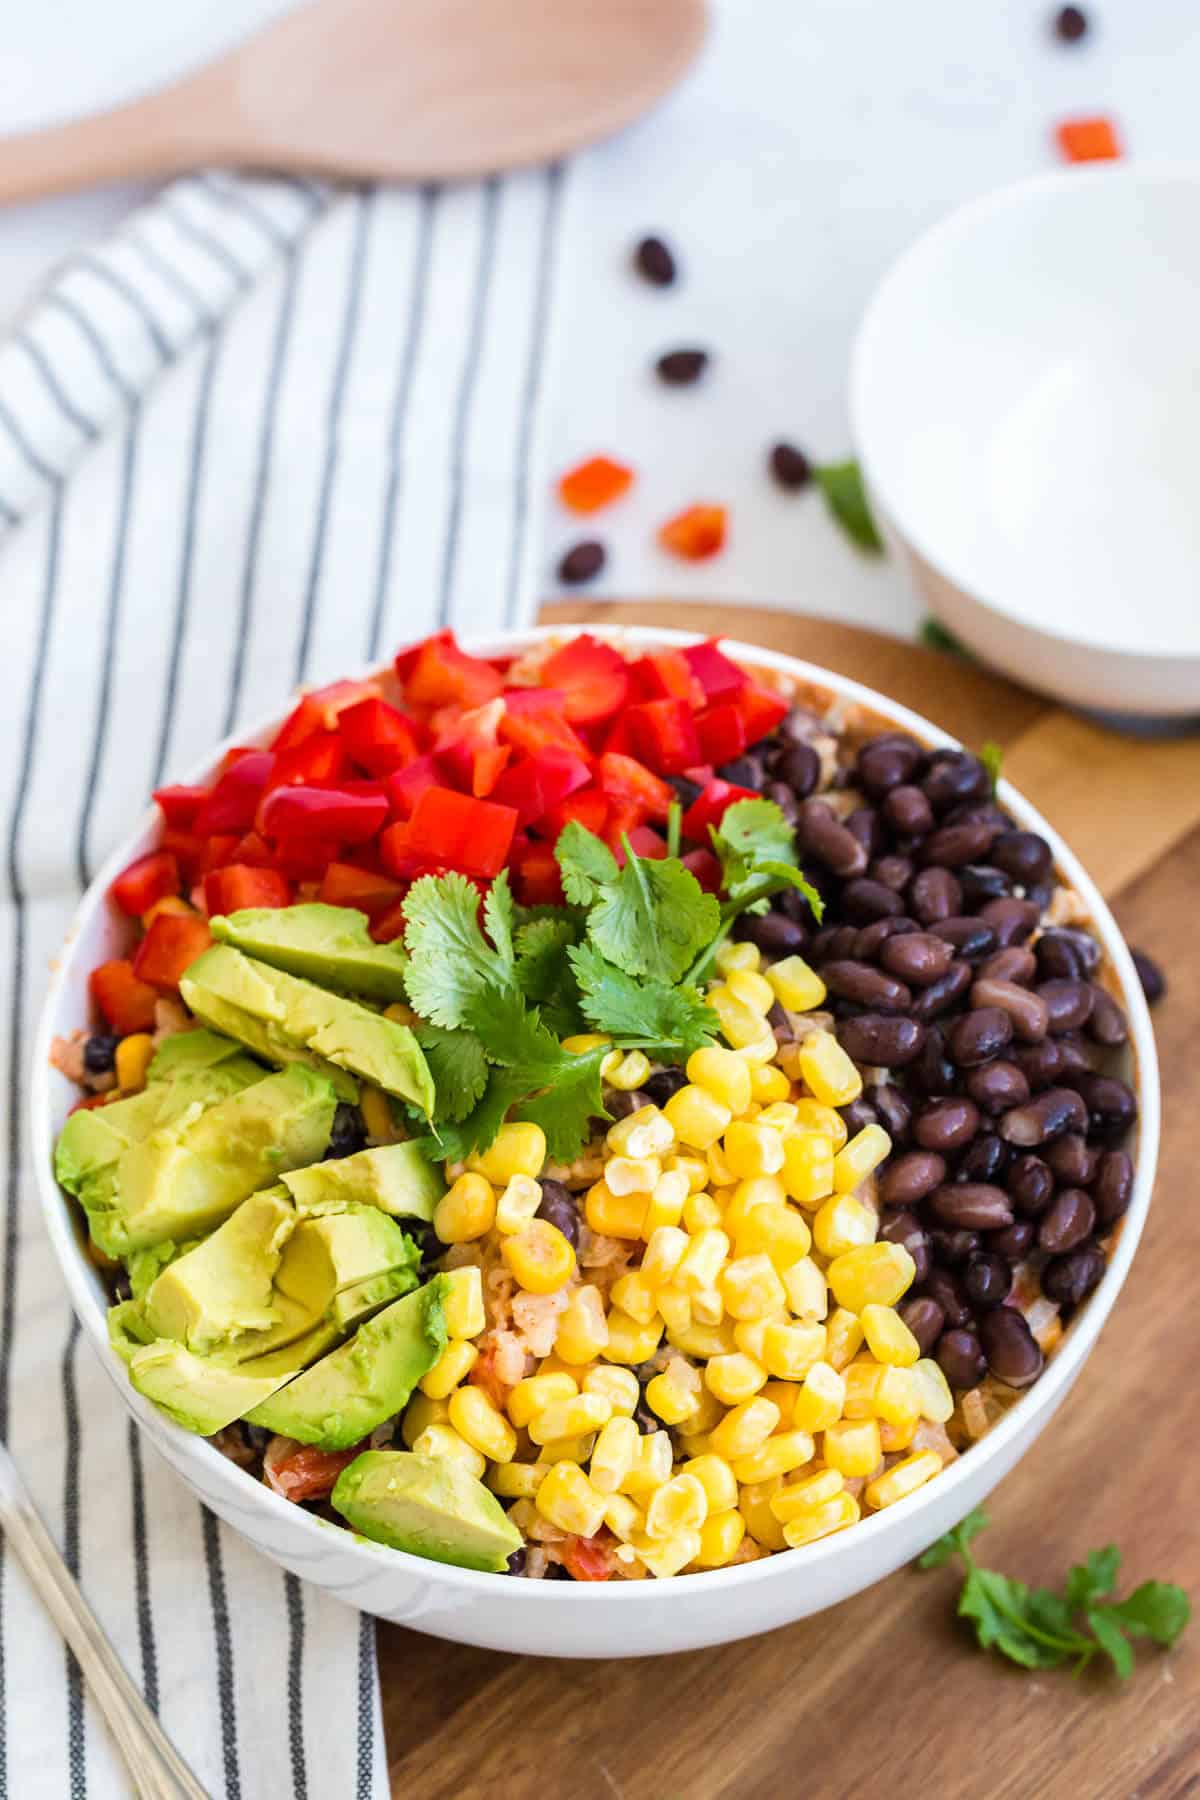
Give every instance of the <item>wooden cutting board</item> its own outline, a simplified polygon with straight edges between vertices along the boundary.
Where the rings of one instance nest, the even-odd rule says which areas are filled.
[[[905,1570],[839,1607],[763,1638],[657,1661],[555,1661],[493,1654],[379,1626],[380,1667],[393,1794],[433,1800],[697,1800],[908,1800],[1163,1800],[1200,1791],[1200,1622],[1172,1655],[1145,1654],[1131,1683],[1022,1673],[978,1653],[953,1618],[954,1576]],[[1005,772],[1063,833],[1100,883],[1132,943],[1149,950],[1167,971],[1171,991],[1156,1013],[1167,1122],[1155,1206],[1131,1276],[1097,1350],[1053,1425],[991,1500],[992,1527],[977,1547],[986,1562],[1033,1583],[1059,1581],[1069,1564],[1110,1541],[1123,1548],[1128,1587],[1151,1576],[1183,1583],[1200,1608],[1200,1548],[1188,1475],[1200,1456],[1190,1432],[1200,1424],[1194,1354],[1197,1283],[1192,1191],[1200,1158],[1200,1066],[1194,1024],[1200,1004],[1200,738],[1126,738],[962,662],[853,627],[765,610],[642,603],[548,606],[544,620],[654,623],[735,634],[853,676],[911,706],[974,746],[991,737],[1005,748]]]

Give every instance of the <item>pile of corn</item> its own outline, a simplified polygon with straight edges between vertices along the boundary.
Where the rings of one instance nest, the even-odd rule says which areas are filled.
[[[543,1536],[539,1523],[589,1539],[606,1526],[620,1574],[670,1576],[811,1543],[913,1493],[943,1466],[939,1450],[915,1447],[923,1422],[941,1427],[953,1411],[952,1391],[894,1310],[914,1277],[914,1264],[904,1247],[877,1240],[877,1212],[857,1193],[891,1149],[887,1133],[871,1124],[850,1139],[838,1111],[863,1091],[859,1072],[822,1021],[798,1042],[780,1047],[766,1016],[776,999],[793,1015],[820,1008],[826,993],[818,976],[797,956],[763,967],[757,948],[737,943],[719,953],[720,978],[708,993],[728,1046],[699,1049],[687,1062],[688,1083],[661,1108],[644,1105],[606,1132],[603,1175],[580,1197],[590,1232],[629,1243],[632,1265],[605,1291],[580,1279],[574,1248],[561,1230],[537,1216],[546,1142],[536,1124],[512,1124],[458,1176],[436,1210],[435,1231],[455,1252],[452,1340],[404,1415],[403,1440],[422,1453],[460,1458],[504,1499],[527,1537]],[[532,1295],[564,1294],[552,1353],[511,1389],[471,1383],[485,1320],[480,1266],[467,1258],[499,1255],[519,1288]],[[650,1072],[642,1053],[614,1054],[604,1073],[611,1086],[632,1091]],[[665,1428],[644,1434],[632,1415],[647,1406]],[[642,1387],[633,1370],[653,1361],[660,1370]],[[581,1037],[568,1045],[581,1051],[599,1040]]]

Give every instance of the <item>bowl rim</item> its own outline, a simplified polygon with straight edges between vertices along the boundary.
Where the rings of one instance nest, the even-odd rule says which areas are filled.
[[[1127,1012],[1139,1099],[1139,1138],[1132,1199],[1103,1278],[1040,1377],[985,1436],[931,1482],[892,1506],[858,1521],[852,1530],[734,1567],[693,1574],[678,1582],[609,1582],[595,1589],[600,1604],[634,1607],[651,1592],[657,1605],[684,1604],[686,1596],[754,1585],[806,1558],[808,1566],[845,1561],[902,1527],[935,1494],[944,1499],[993,1462],[1002,1462],[1007,1448],[1039,1410],[1049,1418],[1090,1352],[1125,1280],[1143,1229],[1154,1182],[1160,1138],[1160,1089],[1154,1037],[1147,1006],[1128,949],[1106,902],[1067,845],[1023,796],[1001,779],[997,796],[1023,827],[1041,832],[1051,846],[1056,867],[1080,896],[1120,986],[1120,998]],[[68,973],[83,929],[104,906],[110,885],[159,816],[152,804],[95,875],[72,919],[43,1000],[33,1046],[28,1113],[40,1209],[76,1314],[129,1412],[150,1435],[165,1433],[180,1461],[235,1501],[259,1506],[268,1532],[273,1519],[309,1535],[313,1549],[328,1549],[330,1529],[340,1532],[341,1547],[367,1574],[378,1557],[398,1558],[407,1572],[470,1595],[494,1592],[495,1573],[459,1569],[374,1542],[305,1512],[244,1472],[205,1439],[178,1426],[133,1390],[108,1340],[105,1313],[93,1290],[93,1276],[72,1225],[69,1202],[52,1176],[51,1050]],[[934,747],[959,747],[958,740],[922,716],[864,684],[791,655],[722,636],[722,646],[734,659],[825,689],[839,698],[860,703]],[[547,639],[560,639],[580,631],[633,647],[681,646],[703,642],[705,634],[664,627],[550,624],[468,638],[463,647],[483,656],[518,654]],[[260,740],[281,722],[294,699],[231,734],[182,779],[197,783],[210,775],[229,746]],[[564,1584],[532,1580],[513,1584],[512,1603],[554,1606],[569,1598]],[[391,670],[391,662],[360,670],[361,678]]]
[[[1013,610],[987,591],[953,559],[935,552],[925,529],[918,529],[897,503],[894,488],[879,474],[882,461],[873,451],[872,377],[882,355],[883,319],[896,293],[931,252],[957,238],[968,238],[995,216],[1021,206],[1027,199],[1103,185],[1152,188],[1183,181],[1200,189],[1200,163],[1163,157],[1134,160],[1115,160],[1049,170],[995,188],[950,210],[927,227],[891,262],[873,290],[859,320],[849,360],[848,403],[852,437],[868,488],[894,532],[936,573],[952,584],[968,600],[1009,628],[1015,627],[1063,647],[1146,664],[1157,662],[1200,662],[1200,647],[1191,649],[1133,642],[1123,643],[1085,633],[1090,616],[1086,609],[1079,609],[1080,632],[1069,634]]]

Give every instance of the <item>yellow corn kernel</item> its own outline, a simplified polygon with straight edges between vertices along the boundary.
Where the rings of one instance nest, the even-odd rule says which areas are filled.
[[[409,1401],[401,1422],[401,1437],[407,1448],[411,1450],[417,1440],[430,1425],[443,1424],[448,1420],[448,1407],[445,1400],[433,1400],[418,1391]]]
[[[772,1402],[759,1396],[731,1409],[709,1434],[713,1452],[732,1462],[757,1450],[774,1431],[780,1420],[779,1408]]]
[[[533,1499],[548,1471],[548,1465],[516,1462],[509,1462],[495,1465],[486,1476],[486,1484],[491,1492],[502,1498],[517,1499]]]
[[[684,1231],[674,1226],[661,1226],[654,1231],[648,1240],[639,1272],[645,1282],[655,1288],[671,1281],[688,1247],[688,1237]]]
[[[758,1117],[758,1124],[769,1127],[782,1135],[787,1135],[798,1130],[798,1107],[786,1097],[775,1097],[769,1103],[764,1103]],[[786,1077],[782,1077],[782,1072],[775,1068],[754,1070],[754,1077],[765,1074],[778,1074],[786,1082]]]
[[[745,1520],[735,1507],[709,1516],[700,1529],[700,1547],[694,1560],[701,1568],[717,1568],[729,1565],[740,1546],[746,1530]]]
[[[132,1093],[143,1089],[147,1070],[155,1052],[154,1039],[149,1033],[140,1032],[124,1037],[116,1047],[114,1065],[118,1085],[123,1092]]]
[[[735,1254],[738,1259],[764,1252],[780,1274],[785,1275],[789,1267],[807,1256],[812,1241],[809,1227],[799,1212],[787,1205],[754,1207],[735,1234]]]
[[[546,1160],[546,1138],[541,1127],[531,1122],[510,1122],[502,1125],[492,1145],[482,1154],[477,1153],[468,1159],[468,1167],[480,1171],[496,1186],[503,1186],[517,1173],[533,1177],[539,1174]]]
[[[747,1179],[778,1174],[784,1166],[784,1142],[780,1133],[757,1122],[733,1121],[724,1134],[723,1149],[726,1163],[733,1175],[739,1179]]]
[[[575,1397],[579,1390],[576,1382],[571,1375],[564,1373],[540,1373],[517,1382],[508,1396],[507,1409],[512,1423],[520,1429],[527,1428],[534,1416],[552,1405]]]
[[[669,1117],[656,1106],[648,1104],[614,1124],[606,1134],[606,1145],[611,1153],[636,1158],[661,1157],[673,1148],[676,1140],[676,1133]]]
[[[735,1352],[710,1359],[704,1368],[704,1381],[709,1391],[726,1406],[734,1406],[750,1399],[762,1388],[767,1379],[767,1371],[758,1361],[743,1352]]]
[[[719,1191],[729,1191],[736,1179],[726,1163],[722,1145],[718,1142],[710,1146],[704,1154],[708,1171],[708,1184],[711,1189]]]
[[[864,1337],[861,1321],[855,1314],[844,1308],[836,1307],[827,1322],[827,1341],[826,1360],[837,1370],[844,1370],[851,1364],[863,1345]]]
[[[520,1232],[533,1219],[542,1201],[542,1191],[539,1183],[533,1177],[517,1174],[507,1184],[496,1205],[495,1222],[496,1229],[504,1235]]]
[[[716,1284],[730,1247],[730,1240],[723,1230],[713,1228],[703,1230],[692,1237],[673,1278],[673,1284],[691,1296]]]
[[[386,1144],[396,1141],[400,1135],[396,1130],[391,1101],[387,1095],[377,1088],[364,1084],[360,1094],[360,1108],[368,1138],[374,1142]]]
[[[425,1428],[413,1442],[412,1449],[415,1454],[439,1460],[459,1461],[477,1479],[481,1479],[487,1467],[487,1456],[466,1441],[449,1423],[435,1422]]]
[[[843,1418],[827,1427],[822,1438],[822,1452],[825,1463],[849,1478],[870,1476],[878,1466],[882,1455],[878,1420],[873,1418],[863,1419]]]
[[[891,1149],[891,1140],[887,1132],[877,1124],[869,1124],[861,1129],[834,1157],[834,1188],[836,1193],[852,1193],[885,1160]]]
[[[614,1156],[605,1165],[604,1180],[612,1194],[623,1197],[634,1194],[646,1196],[653,1191],[662,1174],[662,1167],[659,1158],[635,1158]]]
[[[782,1485],[782,1478],[775,1477],[760,1483],[743,1485],[739,1491],[738,1510],[744,1520],[750,1537],[765,1550],[775,1552],[787,1547],[782,1527],[772,1511],[771,1502]]]
[[[691,1297],[669,1283],[657,1290],[657,1300],[659,1311],[669,1334],[688,1331],[692,1324],[692,1306]]]
[[[782,1178],[787,1197],[802,1205],[814,1210],[832,1193],[833,1181],[834,1149],[832,1141],[822,1133],[811,1131],[797,1131],[786,1136],[783,1141],[784,1157]]]
[[[622,1491],[635,1496],[657,1488],[670,1478],[673,1460],[673,1451],[670,1437],[666,1431],[657,1431],[640,1437],[637,1457],[621,1484]]]
[[[719,1202],[708,1191],[688,1195],[684,1204],[682,1218],[686,1230],[693,1235],[703,1230],[718,1228],[723,1224],[723,1213]]]
[[[704,1090],[735,1117],[743,1113],[751,1102],[751,1072],[744,1062],[728,1049],[712,1045],[693,1052],[686,1065],[688,1080]]]
[[[801,1043],[798,1058],[801,1076],[813,1097],[826,1106],[841,1107],[860,1097],[862,1092],[862,1079],[855,1065],[831,1031],[811,1032]]]
[[[694,1457],[684,1464],[683,1471],[698,1481],[704,1491],[709,1515],[724,1512],[736,1506],[738,1495],[737,1482],[728,1461],[715,1454],[708,1453]]]
[[[754,1484],[787,1474],[811,1462],[815,1448],[812,1436],[801,1430],[794,1429],[786,1432],[776,1433],[755,1451],[734,1461],[732,1466],[735,1477],[740,1484]]]
[[[818,1322],[803,1322],[789,1323],[769,1322],[766,1327],[763,1338],[763,1359],[768,1372],[776,1378],[795,1382],[803,1379],[811,1368],[824,1357],[827,1343],[826,1327]]]
[[[732,1110],[706,1089],[693,1083],[679,1090],[668,1100],[664,1112],[679,1141],[695,1149],[705,1151],[720,1138],[732,1120]]]
[[[633,1092],[647,1079],[651,1071],[650,1062],[645,1053],[639,1050],[634,1050],[624,1055],[614,1069],[605,1071],[605,1078],[610,1085],[620,1091]]]
[[[465,1265],[448,1272],[442,1277],[443,1287],[442,1309],[448,1335],[455,1338],[472,1338],[484,1331],[487,1322],[482,1293],[482,1275],[479,1266]]]
[[[872,1398],[872,1409],[876,1418],[896,1428],[914,1427],[920,1417],[920,1396],[917,1380],[911,1368],[892,1366],[883,1366]]]
[[[611,1043],[611,1036],[592,1032],[573,1035],[562,1040],[562,1048],[572,1055],[582,1055]]]
[[[920,1423],[919,1418],[910,1419],[900,1426],[881,1421],[880,1426],[881,1447],[885,1455],[895,1454],[909,1450],[913,1446]]]
[[[941,1458],[935,1451],[925,1450],[895,1463],[880,1476],[868,1484],[864,1496],[868,1505],[876,1509],[887,1507],[908,1496],[941,1471]]]
[[[614,1195],[603,1178],[588,1190],[585,1202],[585,1215],[589,1228],[598,1235],[635,1240],[643,1235],[649,1200],[645,1193],[632,1193],[622,1196]]]
[[[627,1313],[641,1325],[649,1325],[658,1312],[656,1291],[638,1269],[618,1278],[612,1285],[610,1293],[611,1304]]]
[[[572,1462],[582,1467],[587,1464],[594,1448],[595,1433],[585,1435],[555,1439],[540,1447],[538,1454],[538,1463],[549,1467],[560,1462]]]
[[[813,1236],[815,1247],[822,1255],[831,1259],[840,1258],[850,1251],[873,1246],[878,1228],[877,1216],[872,1209],[852,1195],[840,1194],[827,1199],[818,1209],[813,1219]]]
[[[661,1319],[656,1319],[647,1324],[641,1324],[617,1307],[608,1314],[609,1342],[601,1354],[608,1361],[634,1367],[649,1359],[657,1349],[662,1337],[663,1327]]]
[[[582,1366],[590,1363],[608,1346],[609,1330],[603,1299],[598,1288],[587,1283],[575,1289],[559,1317],[555,1339],[555,1353],[562,1362],[572,1366]]]
[[[842,1250],[825,1252],[833,1258],[826,1272],[828,1282],[838,1304],[857,1314],[868,1304],[894,1306],[914,1281],[915,1265],[907,1249],[898,1244],[882,1241],[856,1245]],[[840,1197],[836,1204],[843,1207],[860,1205],[850,1197]]]
[[[422,1379],[419,1384],[421,1391],[431,1399],[446,1399],[467,1376],[478,1357],[478,1348],[466,1340],[452,1340],[438,1360]]]
[[[433,1220],[435,1233],[443,1244],[456,1244],[475,1240],[485,1235],[494,1225],[496,1213],[496,1196],[490,1183],[481,1173],[469,1172],[460,1176],[436,1205]]]
[[[466,1385],[456,1389],[448,1398],[449,1423],[467,1443],[493,1462],[504,1463],[514,1459],[516,1452],[516,1434],[509,1422],[492,1403],[482,1388],[474,1385]]]
[[[614,1493],[608,1496],[603,1522],[618,1538],[627,1541],[636,1534],[644,1534],[645,1524],[644,1513],[631,1498],[624,1494]]]
[[[700,1530],[683,1530],[668,1538],[656,1539],[647,1535],[636,1537],[632,1542],[639,1559],[655,1578],[664,1579],[675,1575],[696,1560],[701,1546]]]
[[[883,1372],[883,1366],[864,1356],[855,1359],[844,1370],[846,1389],[843,1407],[843,1416],[850,1419],[862,1419],[874,1416],[875,1398]]]
[[[669,1331],[668,1340],[672,1346],[687,1355],[705,1361],[724,1354],[732,1353],[737,1347],[733,1337],[732,1321],[724,1320],[717,1324],[705,1325],[693,1319],[693,1323],[681,1332]]]
[[[810,1011],[822,1006],[827,996],[827,990],[820,976],[798,955],[790,955],[771,965],[764,973],[775,997],[785,1009],[795,1012]]]
[[[826,1362],[818,1361],[808,1369],[794,1399],[792,1418],[796,1428],[812,1433],[824,1431],[841,1417],[845,1403],[846,1391],[846,1378]]]
[[[835,1499],[844,1492],[845,1478],[840,1472],[831,1468],[823,1468],[815,1473],[803,1477],[794,1483],[781,1487],[771,1500],[771,1509],[776,1518],[784,1524],[809,1513]]]
[[[828,1290],[825,1276],[810,1256],[806,1255],[788,1265],[781,1273],[789,1307],[798,1317],[822,1320],[826,1318],[828,1311]]]
[[[750,1006],[734,992],[730,984],[721,982],[709,988],[705,998],[718,1016],[722,1033],[729,1045],[739,1048],[751,1045],[764,1035],[765,1010]]]
[[[767,1014],[775,1002],[776,997],[771,982],[753,968],[743,967],[729,973],[725,981],[731,993],[746,1006],[761,1017]]]
[[[609,1417],[596,1439],[589,1465],[589,1478],[598,1491],[605,1494],[616,1494],[637,1457],[640,1434],[634,1419],[624,1416]]]
[[[763,1206],[780,1206],[786,1204],[787,1196],[783,1181],[777,1176],[760,1176],[739,1181],[734,1189],[725,1211],[725,1229],[731,1233],[738,1233],[752,1212]]]
[[[678,1169],[667,1169],[660,1178],[650,1196],[642,1222],[641,1235],[647,1242],[659,1227],[679,1226],[690,1190],[687,1174]]]
[[[720,1325],[725,1317],[725,1308],[724,1299],[718,1287],[700,1289],[690,1297],[693,1325],[704,1327]]]
[[[680,1425],[697,1410],[701,1386],[700,1372],[681,1358],[673,1358],[662,1372],[647,1383],[645,1391],[646,1402],[652,1411],[668,1426]]]
[[[797,1129],[807,1132],[812,1131],[829,1138],[836,1153],[844,1146],[848,1137],[848,1129],[840,1113],[833,1108],[811,1098],[805,1097],[795,1101]]]
[[[709,1173],[706,1161],[698,1156],[688,1156],[677,1152],[666,1159],[664,1165],[665,1174],[671,1175],[682,1174],[686,1180],[688,1192],[698,1192],[707,1187],[709,1180]]]
[[[726,977],[739,970],[757,971],[761,965],[761,953],[757,946],[747,941],[737,942],[727,939],[720,945],[713,957],[714,965],[720,975]]]
[[[582,1393],[552,1402],[535,1413],[527,1428],[530,1439],[539,1446],[569,1437],[581,1437],[596,1432],[612,1418],[611,1403],[600,1394]]]
[[[708,1506],[705,1488],[693,1474],[679,1473],[653,1492],[646,1509],[646,1531],[649,1536],[660,1539],[669,1538],[681,1531],[699,1531],[707,1514]]]
[[[773,1436],[792,1429],[794,1404],[799,1388],[795,1382],[777,1378],[770,1378],[761,1390],[762,1397],[774,1403],[780,1411],[780,1421]]]
[[[860,1508],[853,1496],[843,1493],[821,1506],[807,1509],[782,1528],[786,1545],[791,1548],[798,1548],[843,1529],[857,1522],[860,1516]]]
[[[769,1256],[759,1253],[737,1259],[727,1264],[720,1277],[720,1285],[727,1312],[737,1320],[752,1320],[769,1317],[785,1306],[786,1294],[781,1279]]]
[[[587,1372],[581,1384],[583,1392],[598,1394],[609,1401],[614,1415],[632,1417],[640,1400],[640,1386],[632,1370],[602,1363]]]
[[[566,1236],[549,1221],[535,1219],[521,1233],[502,1238],[500,1249],[503,1260],[518,1283],[525,1291],[536,1294],[549,1294],[563,1287],[574,1273],[576,1262],[575,1251]]]
[[[603,1522],[606,1506],[606,1497],[596,1490],[578,1465],[566,1460],[555,1463],[539,1486],[534,1503],[539,1514],[561,1530],[586,1537],[593,1536]]]
[[[760,1034],[747,1044],[737,1046],[736,1053],[752,1070],[757,1067],[764,1067],[776,1061],[779,1055],[779,1046],[772,1027],[766,1019],[761,1019],[760,1024]]]
[[[914,1366],[913,1372],[916,1381],[921,1417],[933,1423],[945,1423],[952,1415],[954,1408],[953,1396],[945,1375],[935,1360],[921,1357]]]
[[[734,1346],[739,1350],[765,1366],[765,1334],[768,1324],[776,1322],[787,1322],[787,1313],[781,1310],[776,1315],[769,1315],[757,1320],[736,1321],[733,1328]]]
[[[920,1357],[920,1347],[915,1337],[892,1307],[867,1303],[860,1315],[867,1346],[876,1360],[882,1363],[911,1367]]]
[[[791,1085],[783,1071],[776,1066],[768,1064],[750,1068],[751,1098],[766,1108],[774,1104],[786,1103],[789,1097]]]

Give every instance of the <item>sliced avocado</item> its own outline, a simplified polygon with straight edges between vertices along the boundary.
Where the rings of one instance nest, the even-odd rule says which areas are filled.
[[[119,1159],[113,1210],[90,1217],[93,1238],[107,1254],[118,1257],[154,1244],[200,1236],[217,1226],[249,1195],[275,1181],[281,1173],[319,1159],[327,1145],[337,1099],[329,1082],[308,1069],[292,1066],[205,1110],[198,1106],[129,1147]]]
[[[166,1339],[136,1348],[128,1360],[131,1384],[186,1429],[208,1436],[220,1430],[269,1397],[293,1376],[295,1367],[268,1372],[251,1364],[234,1369],[195,1355],[182,1345]]]
[[[180,982],[183,998],[194,1013],[238,1037],[272,1061],[294,1061],[297,1051],[324,1059],[352,1075],[358,1076],[430,1113],[434,1103],[434,1085],[421,1047],[408,1027],[350,999],[330,993],[311,982],[253,960],[228,944],[216,944],[193,962]]]
[[[445,1181],[413,1140],[371,1148],[290,1173],[282,1179],[299,1206],[309,1210],[340,1206],[350,1201],[373,1206],[392,1217],[413,1218],[431,1223],[436,1205],[446,1192]]]
[[[151,1337],[175,1340],[202,1356],[221,1345],[231,1345],[247,1334],[263,1333],[278,1322],[278,1309],[274,1303],[274,1280],[287,1242],[296,1225],[296,1212],[287,1192],[281,1187],[250,1195],[211,1235],[164,1268],[146,1292],[143,1311]]]
[[[382,1298],[396,1297],[416,1287],[420,1253],[416,1244],[387,1216],[370,1206],[348,1206],[339,1212],[315,1216],[301,1215],[282,1258],[276,1280],[276,1292],[312,1316],[320,1317],[331,1310],[340,1317],[337,1301],[345,1294],[357,1294],[370,1282],[401,1275],[404,1285],[381,1290]],[[363,1301],[357,1299],[349,1309],[361,1317]]]
[[[178,1258],[192,1249],[196,1240],[180,1242],[169,1239],[147,1248],[130,1251],[126,1258],[126,1267],[133,1299],[140,1300],[163,1270]]]
[[[401,1410],[421,1378],[440,1356],[448,1341],[443,1308],[447,1277],[440,1276],[384,1309],[358,1328],[351,1339],[246,1415],[250,1422],[327,1449],[342,1449],[357,1443],[378,1425]]]
[[[332,1492],[331,1503],[357,1532],[380,1543],[424,1558],[471,1569],[502,1572],[510,1555],[522,1546],[522,1537],[491,1492],[459,1463],[405,1452],[384,1450],[363,1452],[342,1472]]]
[[[135,1300],[126,1300],[109,1308],[107,1316],[108,1335],[111,1346],[126,1364],[130,1362],[135,1351],[153,1341],[153,1335],[146,1326],[141,1306]]]
[[[146,1080],[149,1085],[214,1070],[232,1062],[242,1066],[247,1061],[242,1044],[228,1036],[199,1027],[172,1033],[159,1044],[147,1069]],[[256,1067],[252,1079],[261,1078],[264,1071]]]
[[[367,916],[359,910],[312,902],[274,909],[246,909],[211,920],[213,937],[269,965],[339,992],[391,1002],[405,1000],[404,971],[407,959],[400,944],[382,945],[371,940]]]
[[[352,1075],[286,1035],[275,1021],[263,1019],[251,1011],[234,1003],[225,995],[210,990],[204,997],[205,1016],[222,1032],[237,1038],[257,1055],[278,1068],[297,1063],[323,1075],[332,1082],[339,1099],[354,1104],[359,1098],[359,1084]]]

